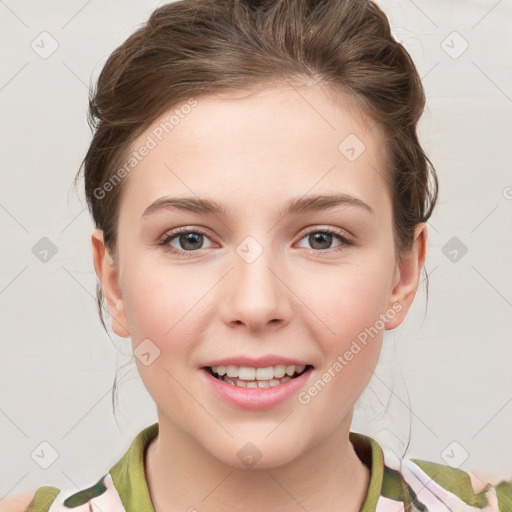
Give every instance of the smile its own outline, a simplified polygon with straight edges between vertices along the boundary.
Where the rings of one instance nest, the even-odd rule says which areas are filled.
[[[244,354],[234,354],[231,356],[203,362],[200,367],[199,377],[210,395],[210,391],[216,399],[240,409],[259,410],[270,409],[288,401],[295,395],[305,388],[314,376],[313,372],[315,367],[307,362],[307,359],[293,358],[277,354],[268,354],[257,357]]]
[[[312,365],[278,365],[261,368],[242,366],[229,365],[227,366],[222,366],[204,367],[215,378],[222,381],[239,387],[256,388],[265,388],[278,386],[301,375],[310,369]]]

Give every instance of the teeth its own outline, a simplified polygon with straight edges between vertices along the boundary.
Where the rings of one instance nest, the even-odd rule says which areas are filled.
[[[292,379],[288,375],[280,379],[276,379],[256,381],[256,380],[251,381],[247,381],[236,378],[231,379],[225,375],[220,379],[227,383],[241,387],[254,388],[261,388],[274,387],[284,383]]]
[[[258,368],[243,366],[227,365],[229,366],[220,366],[212,367],[212,371],[221,377],[225,375],[231,378],[236,378],[245,381],[267,381],[271,382],[276,379],[280,379],[286,375],[292,377],[295,373],[299,374],[303,372],[306,366],[304,365],[297,366],[293,365],[279,365],[262,368]],[[258,387],[258,385],[252,386],[246,386],[249,387]]]
[[[286,367],[286,374],[290,376],[292,376],[295,371],[295,366],[291,365]]]
[[[274,376],[275,378],[279,378],[284,377],[284,376],[286,372],[286,366],[284,365],[278,365],[274,367]]]
[[[238,369],[235,367],[229,367],[228,369],[232,370],[228,373],[228,376],[237,377],[242,380],[245,380],[250,381],[255,380],[256,369],[255,368],[245,367],[241,367]],[[230,372],[233,375],[229,375]]]
[[[226,369],[226,375],[229,377],[237,377],[238,375],[238,367],[234,366],[227,366]],[[213,371],[213,366],[212,369]]]

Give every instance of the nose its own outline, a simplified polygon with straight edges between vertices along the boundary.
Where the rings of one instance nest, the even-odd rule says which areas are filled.
[[[285,276],[281,275],[276,257],[269,251],[264,251],[253,261],[244,258],[235,252],[233,259],[233,267],[226,277],[221,291],[220,306],[220,313],[224,322],[231,326],[243,324],[251,331],[260,331],[266,328],[280,329],[289,323],[292,311],[291,304],[291,298],[293,294]]]

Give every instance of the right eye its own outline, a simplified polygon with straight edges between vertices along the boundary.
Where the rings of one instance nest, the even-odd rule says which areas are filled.
[[[179,256],[188,256],[193,255],[195,251],[199,251],[201,248],[196,246],[201,245],[205,237],[209,239],[206,232],[197,228],[179,228],[171,231],[170,230],[158,244],[163,246],[165,250],[170,252]],[[182,249],[174,247],[171,244],[175,239]]]

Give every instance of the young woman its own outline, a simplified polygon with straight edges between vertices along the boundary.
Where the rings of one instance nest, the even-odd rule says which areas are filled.
[[[158,422],[139,433],[124,456],[90,488],[69,493],[50,486],[38,488],[27,511],[177,512],[278,511],[511,511],[512,480],[475,490],[467,472],[418,459],[387,460],[375,439],[350,431],[354,405],[368,383],[379,358],[384,333],[401,325],[414,299],[426,253],[427,223],[437,199],[437,178],[415,132],[426,98],[411,56],[392,37],[387,17],[373,2],[356,0],[183,0],[157,8],[146,24],[114,51],[102,71],[89,107],[95,133],[83,164],[86,196],[96,227],[91,237],[95,268],[99,279],[98,304],[105,298],[115,333],[131,340],[138,371],[157,408]]]

